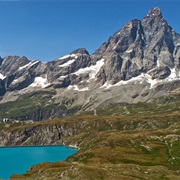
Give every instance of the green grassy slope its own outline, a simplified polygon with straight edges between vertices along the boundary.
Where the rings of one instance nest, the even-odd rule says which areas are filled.
[[[82,115],[56,120],[39,122],[29,125],[20,126],[13,127],[9,126],[8,132],[25,128],[28,126],[50,126],[54,124],[66,124],[66,128],[76,128],[76,133],[72,136],[64,137],[63,141],[65,145],[71,145],[73,144],[79,147],[79,151],[63,162],[49,163],[48,162],[33,166],[25,175],[12,175],[11,180],[25,179],[30,180],[34,179],[51,180],[59,179],[68,180],[72,179],[79,180],[99,180],[103,179],[108,180],[151,179],[163,180],[167,179],[176,180],[180,179],[180,115],[179,94],[171,94],[170,96],[162,97],[149,102],[149,104],[141,103],[134,105],[130,105],[110,106],[102,110],[97,110],[98,116],[87,115],[87,112],[80,114]],[[130,113],[123,113],[127,110]],[[125,109],[125,111],[120,111]],[[94,112],[89,112],[90,114]]]
[[[146,115],[144,118],[126,117],[128,118],[112,117],[95,117],[89,116],[73,117],[77,120],[82,122],[82,124],[88,123],[89,124],[81,128],[77,134],[64,139],[64,143],[67,145],[73,142],[80,148],[79,152],[68,158],[65,162],[47,163],[43,163],[32,167],[31,170],[24,175],[15,175],[10,179],[44,179],[46,176],[46,179],[105,179],[179,179],[180,175],[180,121],[179,123],[180,114],[173,115],[171,114],[168,116],[154,116],[149,119]],[[107,129],[111,123],[111,129]],[[72,119],[68,119],[69,122],[74,120]]]
[[[54,102],[52,98],[54,94],[54,92],[42,91],[40,92],[36,92],[27,94],[20,97],[15,101],[10,102],[12,101],[6,103],[0,104],[0,118],[20,119],[21,120],[32,119],[38,121],[36,120],[41,120],[46,117],[48,118],[48,113],[50,114],[52,110],[59,108],[58,111],[62,112],[66,112],[68,110],[67,109],[64,105],[56,104]],[[41,116],[43,117],[38,117]]]

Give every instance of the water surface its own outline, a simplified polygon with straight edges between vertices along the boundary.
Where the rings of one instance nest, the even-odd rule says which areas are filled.
[[[7,180],[12,174],[22,174],[26,172],[30,166],[43,162],[51,162],[62,161],[66,159],[69,156],[77,152],[77,149],[71,148],[64,146],[31,146],[29,147],[12,147],[0,148],[0,176],[3,180]]]

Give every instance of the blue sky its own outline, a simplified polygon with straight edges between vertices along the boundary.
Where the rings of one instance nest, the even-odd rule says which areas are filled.
[[[32,60],[37,59],[43,61],[50,61],[69,53],[78,48],[86,48],[90,54],[92,53],[113,34],[126,24],[131,19],[141,19],[148,13],[149,9],[156,7],[160,7],[164,17],[170,25],[174,28],[176,32],[180,34],[180,0],[71,0],[47,1],[13,0],[0,0],[0,56],[4,57],[7,55],[14,55],[25,56]]]

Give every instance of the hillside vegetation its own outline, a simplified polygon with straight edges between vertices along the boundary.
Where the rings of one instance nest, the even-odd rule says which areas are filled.
[[[71,179],[80,180],[88,180],[101,179],[108,180],[151,179],[169,179],[176,180],[180,179],[180,112],[179,93],[178,93],[153,100],[147,104],[143,103],[139,103],[134,105],[122,104],[114,106],[113,105],[97,111],[98,116],[89,115],[94,112],[85,112],[80,115],[55,120],[38,122],[31,124],[11,124],[6,128],[1,125],[1,129],[9,133],[23,132],[24,128],[26,131],[34,129],[35,133],[37,128],[48,128],[56,126],[57,127],[61,126],[63,130],[59,139],[50,142],[50,144],[60,144],[77,146],[79,148],[78,152],[70,157],[65,161],[52,163],[46,162],[33,166],[23,175],[14,175],[9,179],[13,180],[24,179],[30,180],[33,179],[41,180],[48,179],[46,180],[60,179],[67,180]],[[25,144],[26,145],[31,144],[34,140],[31,136]],[[15,141],[21,146],[22,142]]]

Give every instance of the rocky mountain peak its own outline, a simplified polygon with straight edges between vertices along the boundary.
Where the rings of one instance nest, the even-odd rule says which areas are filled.
[[[157,8],[150,9],[146,17],[151,18],[153,18],[157,17],[161,19],[162,17],[162,13],[160,8],[156,7]]]
[[[142,25],[146,28],[144,29],[148,29],[148,31],[153,31],[155,30],[156,32],[159,28],[161,31],[163,27],[164,30],[164,26],[166,29],[168,26],[168,24],[164,19],[161,12],[160,8],[152,8],[154,9],[150,9],[147,15],[143,18],[141,22],[142,22]]]
[[[19,67],[23,66],[30,62],[31,61],[24,56],[23,57],[17,56],[6,56],[2,61],[0,68],[0,71],[4,72],[5,74],[9,74],[9,73],[11,74],[18,69],[19,69]]]
[[[92,59],[105,59],[105,62],[98,75],[98,81],[100,81],[104,84],[115,84],[121,81],[127,81],[131,79],[139,76],[143,73],[149,74],[151,79],[166,79],[173,74],[175,66],[176,60],[180,51],[179,47],[177,45],[179,44],[180,36],[172,32],[172,28],[168,24],[162,17],[162,14],[160,8],[152,8],[148,13],[141,21],[136,19],[130,21],[123,27],[112,36],[92,55]],[[174,75],[174,77],[178,77]]]
[[[70,54],[82,54],[89,55],[88,51],[84,48],[79,48],[77,49]]]

